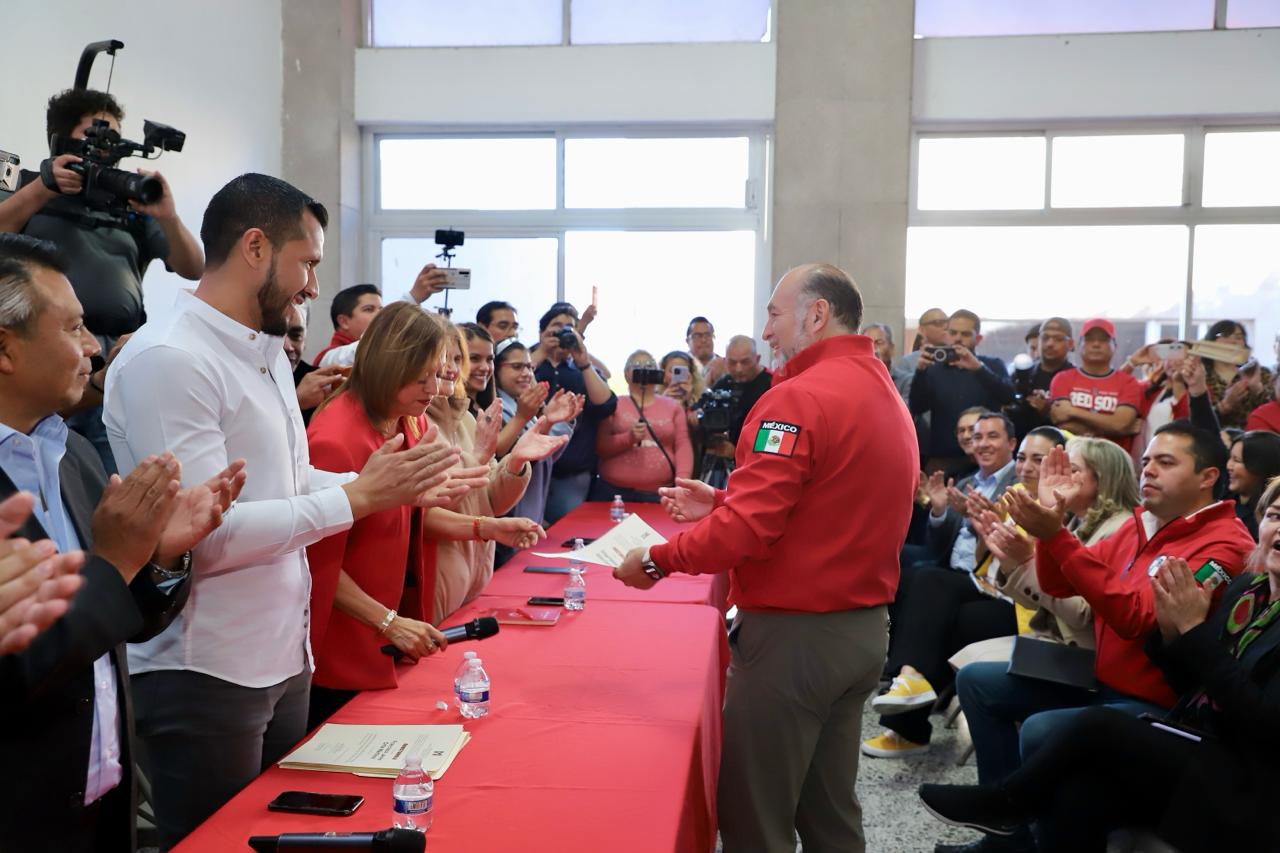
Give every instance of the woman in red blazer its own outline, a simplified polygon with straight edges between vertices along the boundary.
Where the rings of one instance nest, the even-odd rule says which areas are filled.
[[[391,643],[413,661],[445,648],[445,637],[429,623],[435,586],[434,539],[492,539],[527,547],[546,534],[531,520],[464,516],[445,508],[472,487],[488,487],[487,469],[454,469],[448,481],[421,499],[419,507],[399,507],[366,516],[347,531],[319,541],[306,549],[311,572],[311,641],[316,663],[311,696],[311,725],[321,722],[361,690],[393,687],[397,685],[394,659],[380,650]],[[397,434],[404,436],[404,450],[422,441],[437,441],[435,427],[429,427],[424,412],[437,391],[447,340],[447,326],[411,303],[398,303],[383,310],[363,334],[350,377],[314,415],[307,433],[312,464],[326,470],[359,471],[373,452]]]

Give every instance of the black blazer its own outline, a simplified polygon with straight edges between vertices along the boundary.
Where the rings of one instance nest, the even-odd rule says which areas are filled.
[[[133,772],[133,722],[124,642],[146,640],[163,630],[186,603],[190,583],[185,580],[167,595],[155,588],[145,567],[127,587],[116,568],[101,558],[88,556],[81,572],[85,580],[66,614],[23,652],[0,657],[0,804],[0,851],[84,850],[84,797],[92,736],[94,701],[93,662],[109,653],[116,670],[121,729],[119,735],[123,776],[120,787],[100,801],[99,837],[113,839],[109,845],[98,845],[94,851],[133,851],[135,847],[136,782]],[[91,518],[108,480],[96,452],[86,439],[71,431],[60,467],[61,497],[84,551],[92,549]],[[34,517],[16,534],[33,541],[49,538]],[[0,470],[0,499],[17,491],[12,481]]]
[[[1162,668],[1171,686],[1184,697],[1203,688],[1218,710],[1213,732],[1171,794],[1170,804],[1159,833],[1183,852],[1228,850],[1276,850],[1277,844],[1268,819],[1274,806],[1275,791],[1280,789],[1280,621],[1274,622],[1252,642],[1241,659],[1236,659],[1220,640],[1226,620],[1255,574],[1244,572],[1229,585],[1221,601],[1206,621],[1166,646],[1157,630],[1147,642],[1147,654]]]

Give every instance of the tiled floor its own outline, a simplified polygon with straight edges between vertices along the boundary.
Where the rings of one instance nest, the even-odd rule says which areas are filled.
[[[867,853],[931,853],[939,841],[955,843],[978,839],[978,833],[950,827],[938,821],[925,812],[916,794],[917,785],[925,781],[963,784],[976,782],[976,771],[971,758],[967,766],[957,767],[955,762],[968,742],[967,733],[959,729],[944,729],[942,716],[935,716],[932,748],[928,753],[894,760],[861,756],[857,782],[857,793],[863,809]],[[864,739],[881,733],[876,716],[867,705],[863,721]],[[797,853],[803,849],[797,842]]]

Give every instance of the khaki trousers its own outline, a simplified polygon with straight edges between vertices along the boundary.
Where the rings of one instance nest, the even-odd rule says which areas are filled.
[[[877,684],[885,659],[888,633],[886,607],[826,613],[739,612],[730,635],[731,657],[724,707],[724,739],[718,789],[719,824],[725,853],[795,853],[797,830],[805,853],[863,853],[865,847],[860,808],[855,792],[864,702]]]

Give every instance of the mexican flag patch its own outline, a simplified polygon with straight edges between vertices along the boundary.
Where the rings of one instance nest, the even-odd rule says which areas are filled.
[[[793,424],[771,420],[761,421],[755,440],[753,449],[755,452],[776,454],[789,457],[793,455],[800,428]]]

